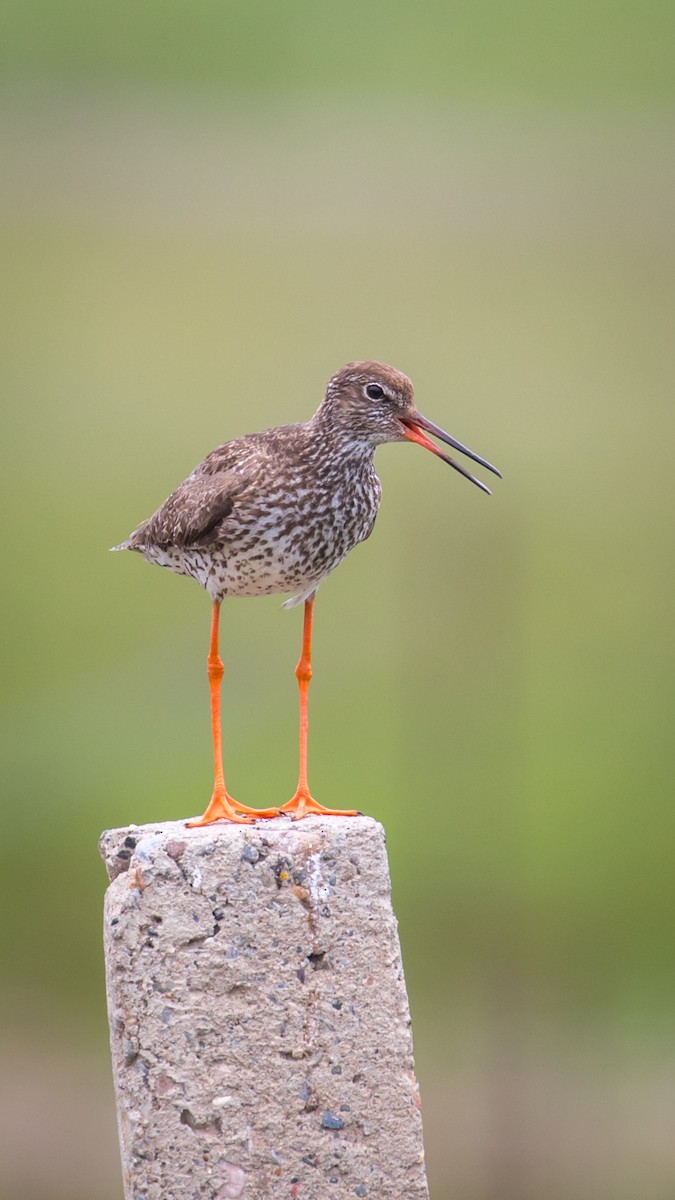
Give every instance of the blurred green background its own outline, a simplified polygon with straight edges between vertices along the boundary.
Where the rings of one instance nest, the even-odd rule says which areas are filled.
[[[504,469],[490,500],[417,448],[393,445],[377,452],[385,495],[375,534],[322,588],[317,602],[310,769],[314,793],[328,805],[358,805],[385,823],[411,1003],[433,1200],[672,1199],[675,1177],[673,878],[673,413],[675,294],[673,5],[659,0],[416,0],[360,2],[3,0],[0,11],[2,225],[4,581],[2,1077],[3,1186],[14,1200],[121,1200],[99,934],[105,876],[95,845],[101,828],[198,813],[210,793],[209,721],[205,671],[209,600],[193,583],[106,551],[153,510],[213,445],[247,431],[312,415],[329,375],[351,358],[388,360],[414,378],[420,410]],[[235,796],[259,805],[286,800],[296,783],[296,687],[301,615],[273,598],[223,606],[225,770]]]

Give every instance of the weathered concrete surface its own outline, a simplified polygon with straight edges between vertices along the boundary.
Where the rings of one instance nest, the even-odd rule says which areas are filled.
[[[296,824],[282,817],[249,826],[219,825],[190,830],[178,822],[108,831],[100,843],[111,880],[105,899],[105,943],[109,1016],[126,1200],[265,1200],[278,1197],[284,1200],[423,1200],[427,1197],[418,1091],[413,1068],[410,1026],[382,829],[372,818],[307,818]]]

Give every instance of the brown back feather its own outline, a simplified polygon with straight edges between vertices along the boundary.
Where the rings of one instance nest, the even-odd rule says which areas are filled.
[[[129,547],[133,549],[152,544],[166,549],[171,546],[182,547],[199,544],[207,540],[232,511],[238,493],[243,487],[242,479],[229,472],[222,472],[216,475],[193,475],[183,482],[162,505],[129,539]]]

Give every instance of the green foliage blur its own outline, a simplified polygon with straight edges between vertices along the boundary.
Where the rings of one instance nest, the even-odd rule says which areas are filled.
[[[209,601],[195,584],[106,549],[126,537],[214,445],[245,432],[311,416],[333,371],[355,357],[387,360],[413,377],[421,411],[503,469],[491,500],[415,446],[378,450],[384,497],[375,532],[321,589],[317,600],[309,780],[324,804],[359,807],[385,823],[413,1017],[434,1200],[673,1196],[674,953],[673,506],[675,268],[673,6],[660,0],[343,2],[59,0],[4,0],[0,13],[2,318],[3,664],[4,888],[2,1035],[8,1067],[0,1091],[8,1153],[5,1181],[14,1200],[120,1200],[99,933],[105,876],[95,846],[102,828],[196,814],[209,798],[210,742],[205,668]],[[223,605],[225,776],[238,799],[262,806],[286,800],[296,784],[296,664],[302,614],[270,599]]]

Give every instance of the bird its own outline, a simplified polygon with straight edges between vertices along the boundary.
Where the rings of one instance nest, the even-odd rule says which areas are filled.
[[[242,824],[283,815],[299,820],[311,814],[326,816],[357,816],[357,810],[328,809],[313,798],[308,785],[308,690],[312,675],[311,650],[316,590],[352,549],[371,535],[381,499],[381,484],[372,461],[377,447],[384,443],[413,442],[430,451],[489,495],[491,489],[430,439],[437,439],[501,478],[497,468],[422,415],[416,407],[413,385],[407,375],[384,363],[368,360],[350,362],[330,378],[318,409],[308,421],[284,425],[233,439],[212,450],[155,512],[114,549],[139,553],[145,560],[196,580],[207,591],[211,602],[211,625],[207,667],[210,695],[214,780],[211,798],[201,818],[186,823],[193,828],[222,820]],[[300,708],[298,785],[291,799],[277,808],[258,809],[236,802],[226,788],[223,768],[220,695],[224,667],[219,651],[220,604],[228,597],[248,597],[291,593],[283,607],[304,606],[302,648],[296,671]]]

